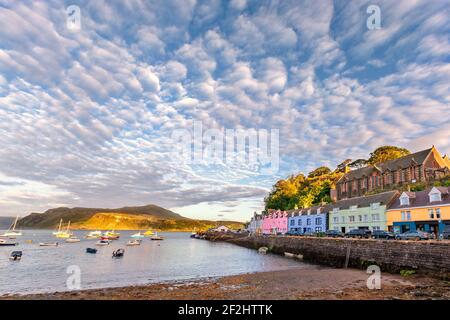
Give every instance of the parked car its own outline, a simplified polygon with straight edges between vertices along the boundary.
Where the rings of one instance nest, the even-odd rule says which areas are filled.
[[[395,239],[395,235],[394,233],[382,230],[374,230],[372,233],[372,238],[375,239]]]
[[[313,237],[316,236],[316,233],[312,231],[309,231],[302,233],[302,237],[303,236]]]
[[[450,225],[446,225],[443,232],[442,237],[443,235],[443,239],[447,239],[450,240]]]
[[[336,230],[328,230],[325,232],[325,236],[328,237],[342,237],[345,235],[341,232]]]
[[[292,230],[294,231],[289,231],[284,235],[289,236],[297,236],[301,234],[300,231],[296,231]]]
[[[411,230],[403,233],[396,234],[395,237],[396,240],[426,240],[430,239],[430,234],[419,230]]]
[[[345,236],[347,238],[370,238],[371,236],[371,231],[366,229],[353,229],[346,233]]]

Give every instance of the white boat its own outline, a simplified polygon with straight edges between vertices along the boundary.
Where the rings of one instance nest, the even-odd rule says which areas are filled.
[[[58,242],[53,242],[51,243],[40,243],[39,246],[56,246],[54,247],[58,246]]]
[[[69,243],[73,243],[80,242],[80,239],[76,237],[72,237],[74,236],[71,237],[66,239],[65,242]]]
[[[61,230],[63,219],[60,219],[59,226],[58,225],[58,230],[53,232],[53,235],[57,236],[59,234],[63,231]]]
[[[140,240],[131,240],[127,242],[126,245],[129,246],[138,246],[142,243],[141,242]]]
[[[72,237],[73,235],[70,231],[70,222],[69,220],[67,227],[65,231],[62,231],[57,234],[56,235],[57,238],[62,238],[66,239]]]
[[[159,237],[157,233],[156,233],[149,239],[154,240],[163,240],[164,238],[160,236]]]
[[[132,235],[131,234],[131,238],[144,238],[144,236],[141,232],[137,232],[139,233],[136,233]]]
[[[120,233],[116,232],[113,230],[112,231],[108,231],[103,234],[103,237],[107,238],[111,240],[115,240],[119,239],[120,235]]]
[[[102,232],[100,231],[92,231],[90,232],[86,235],[87,240],[88,239],[97,239],[101,237],[102,236]]]
[[[14,246],[18,244],[19,243],[13,242],[7,242],[6,240],[2,239],[0,239],[0,246]]]
[[[110,241],[108,240],[100,240],[96,242],[96,245],[99,246],[105,246],[110,244]]]
[[[22,236],[22,232],[17,230],[15,230],[18,220],[18,216],[17,216],[14,222],[10,227],[2,236],[4,237],[13,238],[17,236]]]

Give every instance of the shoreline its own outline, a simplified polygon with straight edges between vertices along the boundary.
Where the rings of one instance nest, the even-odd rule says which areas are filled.
[[[366,283],[369,276],[365,271],[354,269],[341,269],[311,265],[306,267],[302,266],[285,270],[260,272],[218,277],[210,277],[198,279],[178,280],[140,285],[48,293],[28,294],[12,294],[0,296],[0,300],[231,300],[239,299],[246,300],[336,300],[417,300],[430,299],[435,300],[450,299],[450,282],[424,276],[417,275],[406,277],[385,273],[381,273],[381,290],[368,290]]]

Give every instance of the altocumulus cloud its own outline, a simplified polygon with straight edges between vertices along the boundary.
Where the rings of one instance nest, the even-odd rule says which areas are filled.
[[[65,8],[60,1],[4,1],[0,5],[0,214],[21,214],[60,205],[109,207],[155,203],[192,216],[212,217],[220,211],[230,219],[243,219],[262,204],[262,198],[276,179],[294,172],[310,170],[319,165],[334,165],[347,157],[360,158],[381,144],[397,144],[415,150],[434,144],[444,152],[449,151],[448,127],[450,123],[449,13],[442,1],[392,1],[381,4],[382,30],[366,29],[366,9],[370,1],[347,2],[325,1],[283,1],[276,4],[269,1],[188,1],[176,0],[154,1],[77,1],[82,13],[82,29],[75,33],[67,29]],[[204,166],[183,164],[174,157],[170,137],[173,129],[191,129],[194,120],[201,121],[205,128],[280,129],[280,170],[276,176],[264,176],[245,168],[222,164]]]

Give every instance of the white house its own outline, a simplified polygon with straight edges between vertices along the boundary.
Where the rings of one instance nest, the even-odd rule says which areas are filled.
[[[213,231],[218,232],[227,232],[231,230],[227,227],[222,225],[223,226],[216,227],[218,228],[213,229]]]

